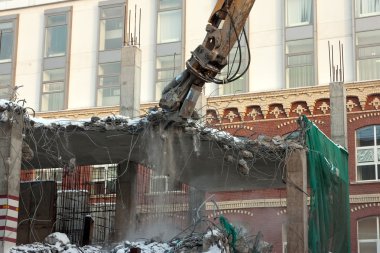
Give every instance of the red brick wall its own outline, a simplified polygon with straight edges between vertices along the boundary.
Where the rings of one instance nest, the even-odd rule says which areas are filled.
[[[356,183],[355,138],[355,131],[360,128],[371,125],[380,125],[380,117],[371,115],[371,112],[364,112],[356,111],[348,114],[347,119],[348,123],[347,130],[347,136],[349,156],[349,164],[350,194],[352,195],[380,193],[380,183]],[[267,241],[275,245],[275,252],[281,252],[281,224],[285,221],[284,217],[280,218],[277,214],[279,208],[255,208],[251,210],[255,216],[249,218],[237,215],[232,215],[233,221],[245,222],[246,226],[250,226],[254,229],[262,231]],[[269,119],[258,122],[240,123],[226,124],[220,128],[235,135],[256,138],[260,133],[269,136],[284,135],[297,129],[298,125],[295,118],[283,118],[279,119]],[[219,201],[239,200],[263,198],[286,198],[286,191],[279,189],[271,189],[267,190],[250,191],[234,192],[224,192],[215,194],[214,200]],[[351,212],[351,242],[352,248],[351,252],[357,252],[357,220],[369,216],[380,216],[380,207],[379,205],[359,209],[355,211]],[[317,116],[307,116],[328,136],[330,136],[330,115],[319,115]],[[351,209],[363,206],[351,204]],[[247,126],[252,128],[251,131],[242,127]]]

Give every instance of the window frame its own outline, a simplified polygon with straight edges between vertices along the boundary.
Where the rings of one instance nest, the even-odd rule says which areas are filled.
[[[363,1],[361,0],[354,0],[355,16],[355,18],[363,18],[375,16],[379,16],[380,14],[380,8],[378,12],[373,12],[366,14],[361,14],[360,11],[360,3]],[[375,0],[374,0],[372,1],[377,1]],[[379,3],[380,5],[380,2]]]
[[[118,62],[122,67],[122,58],[121,60],[122,49],[124,45],[127,41],[124,40],[128,39],[125,37],[127,31],[125,15],[126,15],[126,9],[127,5],[125,0],[110,0],[106,1],[99,2],[97,9],[98,11],[97,23],[98,21],[97,28],[97,58],[95,76],[96,84],[95,82],[94,97],[95,107],[99,107],[114,106],[120,105],[121,93],[121,80],[122,76],[120,71],[119,78],[119,87],[118,85],[119,92],[119,98],[117,103],[110,105],[105,105],[99,95],[101,91],[105,87],[100,85],[100,79],[106,75],[100,75],[100,66],[103,64],[114,63]],[[122,11],[123,9],[121,18],[123,19],[122,26],[122,35],[120,48],[106,49],[100,50],[101,41],[101,32],[100,28],[102,20],[120,18],[120,16],[113,16],[108,18],[106,17],[102,18],[102,11],[111,8],[120,8]],[[118,86],[108,86],[114,88]]]
[[[116,190],[117,172],[117,165],[113,164],[107,164],[103,165],[96,165],[92,166],[90,179],[91,189],[90,193],[92,196],[107,195],[112,195],[116,194]],[[93,177],[93,172],[94,174],[95,170],[104,170],[104,176],[101,178],[98,177],[96,178]],[[103,188],[105,190],[99,193],[94,191],[96,187],[94,186],[98,184],[100,185],[103,184]],[[114,184],[114,187],[115,191],[109,191],[108,183]],[[112,169],[113,171],[114,169],[115,175],[110,177],[109,176],[108,171]]]
[[[69,36],[70,30],[71,30],[69,26],[70,19],[68,13],[69,12],[63,11],[61,12],[45,13],[44,28],[44,58],[49,58],[66,56],[68,54]],[[59,54],[55,55],[49,55],[48,52],[47,40],[48,38],[48,32],[49,28],[56,28],[58,27],[66,27],[66,38],[65,51],[63,55]],[[49,25],[49,18],[50,18],[56,16],[65,16],[65,22],[66,23],[62,24]]]
[[[357,220],[357,247],[358,253],[360,253],[360,243],[368,243],[375,242],[377,246],[377,253],[380,253],[380,216],[371,216],[367,217],[360,219]],[[368,219],[374,219],[372,218],[376,218],[376,222],[377,224],[376,228],[377,232],[377,239],[359,239],[359,222]]]
[[[46,10],[44,14],[44,25],[43,29],[44,31],[42,57],[41,77],[40,82],[40,101],[39,107],[40,111],[46,112],[53,111],[58,111],[62,110],[67,109],[68,105],[69,84],[70,66],[71,39],[72,33],[72,6],[68,6],[66,7]],[[60,15],[66,15],[66,34],[66,50],[64,55],[45,56],[45,53],[47,36],[46,29],[53,26],[48,26],[48,21],[49,17],[56,16]],[[44,70],[45,71],[56,69],[61,69],[59,68],[64,68],[64,72],[63,91],[59,94],[63,94],[63,98],[62,105],[57,109],[53,109],[48,107],[43,109],[42,106],[43,96],[46,94],[52,94],[58,92],[43,92],[44,84],[49,82],[43,81]]]
[[[315,52],[315,39],[313,38],[301,38],[303,39],[291,40],[285,41],[285,51],[284,49],[285,55],[285,85],[287,89],[291,88],[296,88],[311,87],[316,86],[316,77],[317,73],[316,73]],[[290,83],[289,79],[288,70],[294,68],[299,68],[302,67],[312,67],[313,73],[313,75],[311,79],[312,83],[311,85],[293,86]],[[287,43],[291,42],[300,41],[305,41],[309,39],[312,43],[312,49],[311,51],[307,51],[294,53],[288,53],[286,47],[287,47]],[[311,57],[311,63],[309,64],[289,64],[289,57],[296,56],[302,56],[305,55],[310,55]]]
[[[118,3],[113,3],[101,5],[99,5],[98,9],[99,13],[98,18],[98,45],[97,49],[99,52],[103,52],[119,50],[124,46],[125,42],[125,34],[126,30],[125,23],[125,14],[126,16],[125,10],[126,6],[125,2],[122,2]],[[101,42],[101,23],[102,21],[118,19],[120,18],[124,26],[120,29],[122,30],[121,43],[120,47],[117,48],[105,49],[106,39],[105,35],[104,38],[104,48],[100,50]],[[112,8],[119,8],[123,10],[121,16],[102,17],[102,12],[106,9],[110,9]]]
[[[162,0],[157,0],[157,4],[156,23],[156,44],[162,44],[179,43],[183,40],[184,32],[183,20],[184,18],[184,5],[183,0],[178,0],[178,1],[180,4],[180,6],[178,7],[160,8],[160,1]],[[174,12],[172,11],[180,11],[181,26],[180,24],[181,29],[179,38],[181,38],[177,41],[171,41],[163,42],[159,42],[159,17],[160,13],[170,12]]]
[[[120,100],[121,84],[121,74],[122,62],[120,61],[116,61],[114,62],[110,62],[98,63],[97,76],[96,92],[97,91],[96,97],[97,105],[98,107],[107,106],[114,106],[120,104]],[[118,88],[119,90],[119,99],[118,103],[111,105],[105,105],[104,106],[103,101],[104,95],[100,101],[99,92],[99,91],[103,89],[103,90],[106,88]],[[120,73],[116,73],[104,74],[100,75],[100,66],[104,64],[113,64],[115,63],[119,63],[120,65]],[[116,85],[108,86],[104,86],[100,85],[100,80],[105,77],[118,77],[119,81],[120,82]],[[100,103],[101,100],[102,102],[102,104],[98,104]]]
[[[286,0],[285,3],[285,26],[286,28],[299,27],[304,26],[313,25],[314,21],[314,0],[309,0],[311,3],[310,2],[311,7],[310,14],[310,21],[308,22],[301,22],[293,24],[289,24],[289,18],[288,20],[289,14],[289,5],[288,1],[290,0]],[[302,0],[297,0],[300,1],[304,1]]]
[[[380,38],[380,29],[371,29],[373,30],[357,31],[355,33],[355,56],[356,54],[355,60],[356,80],[359,81],[364,81],[379,80],[379,78],[372,78],[368,79],[358,78],[362,75],[360,75],[359,66],[359,62],[365,60],[372,60],[379,61],[380,63],[380,54],[372,56],[368,56],[360,57],[359,53],[360,49],[367,48],[375,47],[379,47],[380,49],[380,40],[378,43],[360,44],[358,42],[358,34],[366,33],[371,32],[375,32],[377,31]],[[370,74],[373,76],[375,73]]]
[[[379,132],[380,130],[380,125],[367,125],[369,126],[364,126],[358,129],[356,129],[355,134],[355,158],[356,178],[356,182],[361,183],[376,182],[380,182],[380,173],[379,175],[380,167],[380,162],[379,160],[380,154],[377,153],[380,152],[380,143],[377,143],[376,135],[377,133],[377,127],[379,127]],[[365,146],[359,147],[357,143],[358,133],[358,131],[369,127],[373,128],[374,140],[374,145],[372,146]],[[358,167],[361,166],[365,166],[367,165],[373,165],[375,166],[374,171],[375,169],[375,179],[367,180],[359,180],[359,176]],[[369,149],[373,148],[374,161],[373,162],[369,162],[359,163],[358,160],[358,150]]]
[[[0,74],[3,75],[10,75],[9,84],[1,86],[0,87],[1,90],[5,90],[8,89],[7,96],[1,96],[0,99],[2,98],[7,99],[11,99],[11,97],[15,94],[11,94],[13,87],[14,89],[15,81],[16,65],[17,57],[18,37],[19,15],[20,14],[16,14],[12,15],[0,16],[0,23],[12,23],[13,40],[12,47],[11,59],[8,61],[0,61]],[[4,69],[9,69],[11,70],[2,71],[1,69],[4,65]]]

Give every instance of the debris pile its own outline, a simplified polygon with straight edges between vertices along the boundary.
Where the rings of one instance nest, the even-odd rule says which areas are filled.
[[[101,247],[90,246],[88,245],[83,247],[79,247],[74,244],[71,244],[69,239],[66,234],[56,232],[51,234],[45,238],[44,243],[35,242],[34,244],[21,245],[11,248],[10,253],[96,253],[101,252]]]
[[[189,252],[194,253],[198,252],[219,253],[272,253],[272,245],[262,240],[262,233],[255,236],[248,235],[238,228],[229,223],[227,219],[220,215],[218,226],[211,221],[203,222],[197,222],[167,242],[163,242],[158,239],[144,240],[138,240],[134,242],[125,241],[109,248],[102,248],[99,246],[88,246],[80,247],[73,245],[65,234],[56,232],[45,238],[44,243],[36,243],[25,245],[16,246],[11,249],[9,253],[98,253],[102,252],[119,253],[184,253]],[[206,232],[196,232],[199,227]],[[206,224],[208,228],[204,228]]]

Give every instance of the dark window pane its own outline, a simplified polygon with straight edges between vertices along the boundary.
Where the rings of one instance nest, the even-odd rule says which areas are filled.
[[[372,126],[368,126],[370,127],[367,127],[357,130],[356,143],[357,147],[368,146],[373,146],[374,144],[374,127]]]
[[[62,56],[66,54],[67,38],[67,26],[65,25],[63,26],[59,26],[46,28],[45,49],[45,56],[47,57]]]
[[[4,62],[11,61],[12,57],[13,47],[14,42],[13,41],[13,31],[5,32],[1,30],[0,30],[2,33],[0,38],[1,38],[0,58],[0,62]]]
[[[357,171],[358,175],[357,176],[359,181],[370,180],[376,180],[375,169],[376,168],[375,165],[362,165],[364,166],[359,166],[357,167]]]
[[[95,195],[104,194],[105,192],[105,182],[103,181],[99,181],[97,182],[93,182],[92,185],[92,189],[91,194]]]
[[[378,126],[376,126],[376,142],[377,146],[380,146],[380,125]]]
[[[359,220],[358,223],[358,238],[359,240],[364,239],[377,239],[377,217],[370,217],[372,218],[367,218]]]
[[[377,246],[376,242],[361,242],[359,243],[360,253],[377,253]]]
[[[111,181],[107,181],[107,185],[106,192],[108,194],[112,194],[116,193],[116,180],[109,180]]]
[[[109,168],[108,166],[107,174],[107,178],[108,180],[117,178],[117,167],[115,166],[110,166]]]

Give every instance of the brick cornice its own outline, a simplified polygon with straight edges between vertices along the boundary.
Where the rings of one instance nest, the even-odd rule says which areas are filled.
[[[216,118],[211,115],[207,115],[206,120],[211,123],[218,125],[235,125],[240,123],[257,122],[271,120],[292,120],[303,113],[315,116],[320,115],[329,115],[329,85],[321,85],[319,86],[251,93],[240,94],[231,96],[209,97],[207,100],[207,110],[215,112]],[[352,83],[345,84],[347,97],[347,105],[348,113],[376,112],[380,112],[380,79],[379,81]],[[90,118],[93,116],[105,117],[113,114],[119,114],[119,106],[113,106],[111,107],[97,107],[65,110],[54,112],[40,112],[36,113],[36,117],[51,118],[58,118],[79,119]],[[140,114],[145,115],[150,108],[158,106],[159,105],[155,102],[141,104]],[[237,109],[233,112],[231,108]],[[253,110],[254,106],[258,107]]]
[[[255,208],[259,208],[266,207],[264,208],[273,207],[279,208],[282,207],[286,207],[286,198],[277,198],[273,199],[260,199],[242,200],[226,201],[216,202],[217,206],[218,206],[219,210],[234,209]],[[350,204],[355,204],[376,203],[380,202],[380,194],[362,194],[360,195],[350,195]],[[206,210],[215,210],[215,205],[211,201],[206,204]],[[308,200],[309,203],[309,197]]]

